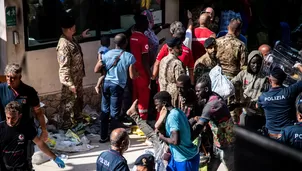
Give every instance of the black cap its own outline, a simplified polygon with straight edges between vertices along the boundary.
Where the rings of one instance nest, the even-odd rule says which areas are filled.
[[[146,16],[142,14],[138,14],[133,17],[136,24],[139,23],[140,24],[145,21],[149,21],[148,20],[147,16]]]
[[[62,17],[61,22],[61,28],[63,28],[67,29],[73,27],[75,24],[75,20],[72,16],[68,15],[66,15]]]
[[[181,39],[177,37],[174,37],[170,39],[166,41],[166,42],[168,46],[168,47],[172,48],[176,46],[178,46],[182,44],[182,40]]]
[[[287,76],[285,72],[280,68],[278,67],[274,67],[276,68],[273,68],[270,74],[270,75],[279,81],[283,82],[286,78]]]
[[[155,159],[153,155],[149,154],[144,154],[140,156],[136,159],[135,164],[137,166],[144,166],[151,169],[154,168],[155,164]]]
[[[205,48],[207,48],[213,45],[216,45],[216,41],[215,38],[211,37],[207,39],[206,38],[204,45]]]

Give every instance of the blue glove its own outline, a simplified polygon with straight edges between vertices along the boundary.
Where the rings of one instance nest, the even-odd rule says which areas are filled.
[[[60,168],[65,168],[65,164],[64,161],[63,161],[58,157],[56,157],[54,161],[58,166]]]

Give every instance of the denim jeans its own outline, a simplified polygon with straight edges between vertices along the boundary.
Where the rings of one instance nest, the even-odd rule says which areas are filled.
[[[100,119],[101,123],[101,127],[100,134],[102,140],[106,139],[108,137],[109,117],[110,115],[111,117],[111,123],[112,123],[119,120],[119,117],[121,109],[123,99],[123,95],[124,89],[120,86],[109,81],[105,81],[104,84],[102,94],[101,113]]]
[[[138,115],[140,114],[135,114],[130,117],[136,122],[136,123],[139,128],[152,143],[153,145],[155,158],[157,166],[157,168],[164,168],[166,167],[164,162],[163,161],[162,157],[165,152],[167,151],[168,147],[168,145],[159,139],[159,137],[152,128],[152,127],[147,124],[146,120],[144,120]],[[163,169],[158,169],[161,170]]]

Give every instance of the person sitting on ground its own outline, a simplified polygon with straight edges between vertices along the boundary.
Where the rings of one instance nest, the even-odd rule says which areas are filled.
[[[133,171],[155,171],[155,160],[154,156],[153,156],[150,154],[144,154],[140,156],[136,159],[136,160],[134,164],[136,166],[133,169]]]
[[[237,90],[236,92],[240,92],[242,94],[235,94],[235,96],[239,96],[235,99],[240,99],[240,106],[244,107],[241,116],[241,110],[234,110],[239,112],[238,116],[240,115],[240,125],[247,126],[245,127],[251,128],[256,131],[261,128],[265,124],[265,120],[263,111],[256,109],[256,104],[258,98],[264,90],[268,82],[267,78],[260,73],[259,74],[262,64],[263,58],[261,52],[257,50],[253,50],[248,56],[248,65],[246,70],[243,70],[236,76],[231,80]]]
[[[110,38],[107,36],[102,36],[101,39],[101,46],[98,51],[98,61],[96,65],[96,66],[101,65],[103,65],[102,60],[102,55],[103,55],[109,51],[110,42]],[[100,90],[102,86],[105,76],[105,72],[103,71],[102,70],[101,75],[98,80],[97,85],[96,84],[95,89],[98,95],[100,92]]]
[[[124,152],[126,152],[130,143],[129,135],[128,134],[126,130],[122,128],[118,128],[114,130],[113,130],[110,136],[110,145],[111,145],[110,149],[105,151],[100,154],[97,160],[96,165],[96,170],[99,171],[107,171],[111,170],[118,171],[129,171],[129,167],[128,166],[127,161],[123,156]]]
[[[158,135],[157,132],[162,132],[160,133],[165,134],[165,130],[164,128],[159,130],[159,129],[156,125],[160,125],[160,126],[164,124],[164,121],[159,122],[161,123],[156,123],[155,126],[155,130],[148,124],[147,124],[146,120],[143,120],[138,113],[137,100],[135,100],[132,105],[128,110],[126,113],[129,116],[133,119],[139,128],[144,134],[149,141],[151,141],[154,149],[154,155],[158,157],[155,158],[157,164],[156,168],[160,168],[162,167],[166,168],[166,166],[167,164],[163,162],[163,160],[162,156],[168,151],[168,147],[167,144],[160,140]],[[163,116],[164,114],[166,117],[166,110],[161,110],[163,111],[156,110],[160,112],[160,113],[164,112]]]
[[[22,107],[20,103],[16,101],[12,101],[5,106],[6,121],[0,122],[0,171],[27,171],[32,170],[30,165],[27,160],[27,145],[29,141],[33,141],[37,145],[41,151],[50,157],[60,168],[64,168],[65,166],[64,162],[52,152],[46,144],[37,135],[37,131],[33,124],[26,120],[22,120]]]

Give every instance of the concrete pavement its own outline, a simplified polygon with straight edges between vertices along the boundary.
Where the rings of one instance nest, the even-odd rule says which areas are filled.
[[[35,170],[38,171],[95,171],[96,169],[96,161],[101,151],[106,150],[109,148],[109,142],[107,143],[101,144],[98,142],[99,138],[98,136],[91,139],[91,145],[99,145],[99,147],[89,151],[81,153],[72,153],[66,154],[69,156],[66,162],[66,167],[63,169],[58,168],[56,164],[52,161],[50,161],[40,165],[34,165]],[[124,156],[126,159],[131,170],[133,166],[136,159],[142,154],[143,154],[145,149],[152,149],[152,147],[145,144],[145,139],[146,138],[135,135],[130,135],[131,142],[130,147],[125,153]]]

